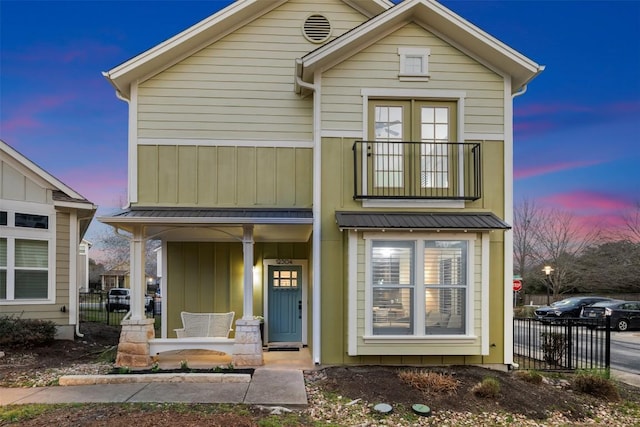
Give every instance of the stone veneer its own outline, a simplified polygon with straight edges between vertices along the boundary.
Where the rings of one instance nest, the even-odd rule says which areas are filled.
[[[233,349],[232,362],[235,367],[247,366],[259,366],[264,365],[262,347],[262,339],[260,331],[260,320],[248,319],[240,319],[236,321],[235,342]]]
[[[148,340],[155,337],[154,324],[155,319],[148,319],[130,320],[131,319],[120,322],[122,327],[118,347],[116,361],[116,366],[121,367],[147,367],[151,365],[151,357],[150,357]]]

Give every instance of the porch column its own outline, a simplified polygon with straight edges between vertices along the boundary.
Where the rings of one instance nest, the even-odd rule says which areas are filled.
[[[131,320],[138,320],[146,318],[145,314],[144,305],[146,290],[145,257],[145,239],[143,238],[142,227],[139,226],[134,229],[133,235],[130,241],[130,276],[131,298],[130,302]]]
[[[243,225],[243,251],[244,273],[243,300],[243,315],[242,319],[249,319],[253,320],[253,262],[254,264],[253,247],[254,243],[253,238],[253,225]]]
[[[145,241],[142,226],[138,226],[133,231],[133,235],[130,240],[130,285],[131,289],[130,304],[131,317],[121,322],[121,332],[116,359],[116,366],[139,367],[148,367],[151,363],[148,340],[155,337],[154,326],[154,319],[146,319],[144,305],[146,289],[145,267]]]
[[[236,366],[259,366],[263,364],[262,340],[259,327],[260,321],[253,318],[253,265],[254,261],[253,252],[253,225],[243,225],[243,251],[244,273],[243,302],[243,317],[236,321],[235,341],[233,350],[232,363]]]

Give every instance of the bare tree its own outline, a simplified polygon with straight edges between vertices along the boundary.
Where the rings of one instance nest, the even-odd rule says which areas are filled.
[[[124,236],[117,234],[109,230],[107,230],[99,235],[94,244],[94,248],[99,250],[101,254],[100,259],[106,270],[114,269],[124,265],[128,266],[130,259],[130,244],[129,239]],[[157,259],[154,250],[160,243],[156,240],[147,240],[145,251],[146,255],[145,264],[146,275],[155,276],[156,272],[156,263]]]
[[[515,272],[524,278],[534,259],[535,239],[536,231],[539,227],[538,224],[540,219],[539,210],[533,201],[524,198],[521,203],[516,206],[514,210],[514,222],[513,226],[514,244],[514,262]]]
[[[540,210],[535,235],[535,249],[532,253],[539,265],[551,265],[554,270],[550,278],[551,291],[554,299],[559,295],[571,289],[575,283],[572,279],[576,272],[575,260],[587,249],[595,245],[600,241],[601,235],[600,228],[588,226],[581,224],[578,218],[572,213],[556,209]]]
[[[631,241],[636,242],[640,242],[640,202],[637,202],[635,208],[631,211],[627,213],[623,214],[623,237]]]

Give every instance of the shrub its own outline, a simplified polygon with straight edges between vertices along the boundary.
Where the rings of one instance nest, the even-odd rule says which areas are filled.
[[[499,397],[500,391],[500,383],[498,379],[494,377],[485,377],[482,381],[474,386],[471,391],[477,396],[485,398],[495,398]]]
[[[558,365],[564,356],[566,344],[566,339],[563,333],[559,332],[543,332],[540,334],[541,342],[541,347],[544,359],[549,365]]]
[[[540,306],[535,306],[530,305],[526,306],[522,306],[514,307],[514,317],[517,318],[535,318],[534,314],[535,310]]]
[[[23,319],[13,316],[2,316],[0,319],[0,347],[7,348],[25,349],[49,344],[54,340],[56,331],[55,323],[51,321],[47,321],[35,319]]]
[[[572,386],[574,390],[612,401],[616,401],[620,399],[620,396],[618,390],[613,382],[608,378],[606,372],[590,371],[580,371],[573,377]]]
[[[514,375],[519,379],[529,383],[536,384],[542,384],[543,377],[538,371],[534,370],[519,370],[521,371],[516,371]]]
[[[450,375],[414,369],[412,370],[406,370],[402,371],[398,374],[400,379],[407,384],[424,393],[428,393],[431,392],[452,394],[456,392],[459,382]]]

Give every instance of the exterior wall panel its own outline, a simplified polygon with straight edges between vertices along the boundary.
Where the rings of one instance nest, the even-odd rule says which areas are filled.
[[[312,150],[307,148],[276,147],[188,146],[159,146],[145,145],[138,148],[140,177],[138,193],[140,197],[139,204],[146,206],[214,206],[231,207],[235,206],[248,207],[256,206],[281,207],[310,207],[312,199]]]

